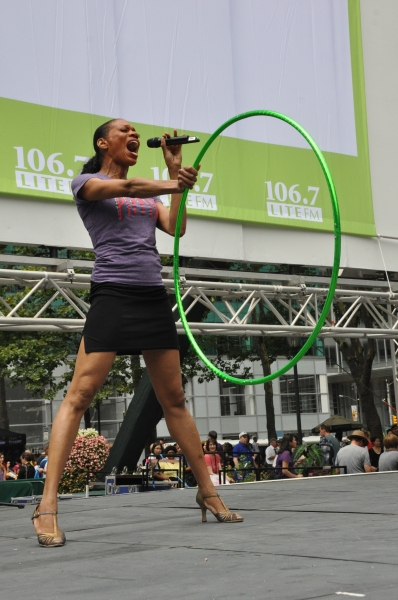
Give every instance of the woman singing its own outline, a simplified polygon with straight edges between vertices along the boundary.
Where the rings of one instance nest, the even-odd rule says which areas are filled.
[[[181,167],[181,146],[166,146],[167,132],[162,137],[162,149],[170,180],[160,181],[127,177],[129,168],[136,165],[140,144],[136,130],[124,119],[114,119],[103,124],[95,131],[93,142],[95,154],[85,165],[81,174],[72,181],[72,189],[79,213],[90,235],[96,256],[91,285],[90,308],[78,353],[72,382],[53,423],[46,482],[42,500],[32,516],[40,546],[48,547],[63,546],[66,538],[57,523],[57,493],[59,481],[77,433],[81,418],[104,381],[117,354],[142,354],[155,392],[162,407],[170,434],[180,445],[198,483],[199,490],[196,499],[204,514],[207,508],[220,522],[239,522],[243,520],[239,514],[230,512],[216,492],[208,473],[195,423],[186,407],[181,375],[177,334],[169,300],[161,276],[161,265],[155,242],[155,227],[173,236],[182,191],[194,187],[197,171],[192,167]],[[171,193],[171,205],[169,211],[157,196]],[[185,214],[180,233],[185,233],[186,221]]]

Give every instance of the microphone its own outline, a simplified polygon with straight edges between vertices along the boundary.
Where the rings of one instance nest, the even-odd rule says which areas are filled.
[[[187,136],[180,136],[165,138],[166,142],[166,146],[174,145],[178,145],[192,143],[200,142],[200,139],[194,136],[190,136],[186,135]],[[152,138],[147,140],[147,146],[151,148],[159,148],[161,145],[161,138],[157,137],[158,138]]]

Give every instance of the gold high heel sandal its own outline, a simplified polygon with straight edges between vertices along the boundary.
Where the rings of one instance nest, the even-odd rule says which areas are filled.
[[[32,517],[32,521],[37,518],[43,515],[49,514],[53,515],[53,533],[41,533],[37,534],[39,545],[46,548],[53,547],[59,547],[64,545],[66,541],[65,534],[59,530],[57,522],[57,517],[58,511],[51,511],[39,512],[39,505],[35,510]]]
[[[202,515],[202,522],[207,522],[206,511],[209,510],[216,518],[219,522],[228,523],[235,523],[243,521],[243,517],[237,513],[231,512],[226,506],[219,494],[210,494],[202,496],[201,492],[199,491],[197,492],[196,501],[201,509]],[[215,512],[210,506],[206,506],[204,499],[217,496],[220,500],[225,510],[224,512]]]

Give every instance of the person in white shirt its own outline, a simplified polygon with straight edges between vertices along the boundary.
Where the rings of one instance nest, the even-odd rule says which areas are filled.
[[[267,465],[272,466],[273,466],[277,456],[277,449],[276,451],[277,445],[277,441],[274,437],[270,440],[270,444],[266,450],[266,461]]]

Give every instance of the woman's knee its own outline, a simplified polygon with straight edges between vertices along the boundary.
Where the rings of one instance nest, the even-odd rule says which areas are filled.
[[[162,394],[158,394],[158,399],[164,410],[171,409],[182,409],[186,408],[186,401],[184,391],[182,387],[176,387],[178,388],[163,389],[161,393]]]
[[[92,402],[97,391],[97,387],[93,382],[87,381],[83,381],[85,382],[72,383],[68,393],[65,400],[67,400],[72,410],[76,412],[85,412]]]

